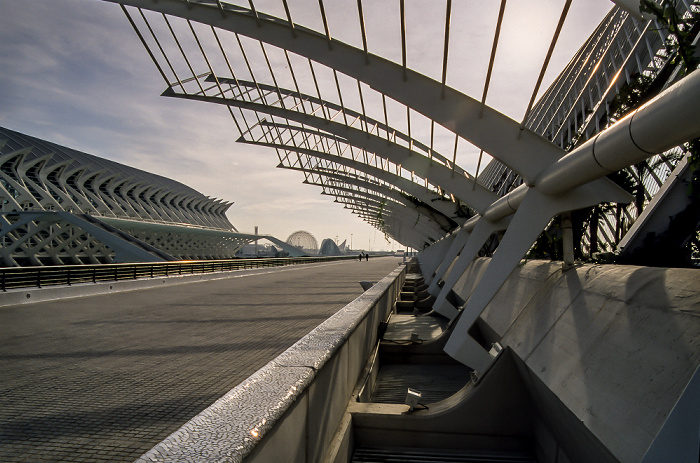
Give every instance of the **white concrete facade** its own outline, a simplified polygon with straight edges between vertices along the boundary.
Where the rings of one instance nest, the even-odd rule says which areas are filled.
[[[149,253],[126,253],[118,248],[120,239],[111,240],[106,232],[103,241],[81,227],[82,217],[67,222],[65,213],[60,217],[49,213],[58,212],[88,216],[92,219],[127,232],[136,239],[175,258],[192,259],[231,258],[237,249],[252,239],[238,234],[224,214],[232,203],[210,198],[178,182],[6,129],[0,128],[0,235],[2,242],[0,257],[4,266],[100,263],[160,258]]]

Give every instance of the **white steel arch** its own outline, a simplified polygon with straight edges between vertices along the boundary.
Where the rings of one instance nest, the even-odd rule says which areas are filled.
[[[298,24],[293,24],[294,34],[288,21],[257,13],[257,17],[251,10],[220,3],[223,7],[207,2],[176,0],[163,0],[155,3],[145,0],[103,0],[155,11],[187,19],[240,34],[298,54],[365,83],[373,88],[442,125],[485,151],[528,179],[533,179],[541,170],[563,155],[563,151],[543,138],[525,129],[521,130],[521,124],[484,104],[451,88],[398,64],[325,36]]]

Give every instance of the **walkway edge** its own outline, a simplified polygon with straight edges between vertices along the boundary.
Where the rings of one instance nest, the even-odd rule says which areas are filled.
[[[99,281],[95,283],[82,283],[70,285],[53,285],[36,288],[22,288],[10,289],[5,292],[0,292],[0,308],[17,306],[26,304],[100,295],[129,291],[150,289],[160,287],[214,280],[241,277],[278,271],[289,271],[310,266],[335,264],[337,262],[321,262],[286,266],[281,266],[247,269],[241,269],[199,274],[191,274],[149,277],[145,277],[134,280]]]

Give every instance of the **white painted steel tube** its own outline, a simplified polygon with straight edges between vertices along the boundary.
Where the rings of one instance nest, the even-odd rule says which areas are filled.
[[[516,212],[524,197],[529,188],[524,183],[508,194],[500,198],[496,201],[484,212],[483,217],[491,222],[495,222]]]
[[[700,71],[695,71],[596,137],[562,158],[543,171],[535,181],[536,188],[542,193],[553,196],[559,196],[579,186],[638,162],[700,136]]]
[[[643,160],[700,136],[700,69],[674,85],[605,131],[543,170],[538,176],[535,185],[538,191],[551,196],[559,196],[580,186]],[[483,217],[490,221],[494,222],[514,213],[521,203],[529,187],[524,184],[497,200],[484,212]],[[476,217],[468,222],[475,221]]]

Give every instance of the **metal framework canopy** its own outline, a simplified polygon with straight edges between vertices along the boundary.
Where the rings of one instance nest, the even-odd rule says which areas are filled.
[[[453,319],[458,311],[446,301],[446,295],[489,236],[506,229],[491,265],[470,301],[472,315],[459,322],[466,327],[483,308],[554,216],[605,202],[630,203],[633,197],[605,176],[700,136],[699,73],[681,69],[670,76],[690,75],[618,123],[605,111],[617,79],[629,78],[630,62],[643,74],[646,61],[658,65],[647,34],[648,24],[611,5],[612,10],[536,106],[536,99],[570,8],[589,9],[588,3],[564,0],[560,11],[546,10],[550,32],[533,60],[529,16],[520,24],[524,6],[454,4],[448,0],[426,11],[423,5],[385,2],[344,2],[301,4],[287,0],[225,2],[205,0],[113,0],[121,6],[164,81],[166,96],[218,104],[227,109],[239,132],[239,142],[275,148],[282,167],[303,171],[306,180],[400,243],[427,250],[437,241],[454,240],[432,266],[436,310]],[[503,86],[501,62],[518,68],[520,81],[532,78],[521,105],[504,104],[493,87]],[[499,161],[518,181],[497,195],[479,181],[480,168],[490,159]],[[467,17],[470,24],[492,24],[493,39],[486,42],[480,55],[470,43],[470,32],[451,24],[463,24]],[[464,345],[447,349],[466,364],[484,365]],[[605,74],[617,71],[605,91],[591,91],[600,81],[597,70]],[[693,19],[699,5],[683,1],[676,13]],[[455,260],[447,285],[437,285]],[[648,55],[640,55],[634,41],[646,44]],[[623,46],[617,31],[626,31],[628,46]],[[564,254],[573,246],[568,238]],[[512,74],[504,80],[512,86]]]
[[[451,3],[432,5],[428,16],[423,5],[387,2],[343,2],[304,4],[287,0],[221,2],[206,0],[125,1],[107,0],[119,3],[165,82],[163,95],[218,104],[226,107],[240,133],[239,142],[275,148],[282,167],[304,171],[306,181],[341,200],[370,223],[399,242],[423,249],[444,236],[476,213],[483,215],[499,198],[476,179],[490,159],[496,159],[514,173],[517,181],[533,185],[546,169],[565,154],[562,143],[551,143],[552,131],[532,122],[542,118],[541,107],[534,104],[570,8],[589,9],[587,5],[564,1],[561,10],[538,11],[538,23],[552,32],[539,44],[529,37],[530,21],[522,5],[506,7],[506,3],[472,6]],[[518,67],[524,90],[522,102],[506,102],[496,92],[511,84],[512,74],[502,78],[504,62]],[[595,201],[626,201],[624,194],[606,179],[597,179]],[[473,45],[472,30],[451,26],[464,24],[464,17],[494,31],[481,47]],[[392,211],[393,226],[376,218],[376,197]],[[612,8],[609,24],[631,19],[625,9]],[[345,179],[334,178],[332,188],[325,173],[340,169]],[[549,88],[546,99],[561,92]],[[411,227],[413,221],[424,226]]]
[[[424,5],[403,2],[341,2],[306,4],[284,0],[227,2],[168,0],[157,2],[133,0],[119,2],[165,82],[165,95],[221,104],[228,109],[240,134],[240,141],[274,147],[283,166],[304,168],[307,177],[321,158],[336,160],[352,175],[367,177],[431,206],[425,197],[452,204],[447,213],[432,206],[417,212],[426,220],[461,223],[475,212],[483,213],[497,198],[475,179],[492,156],[530,180],[564,152],[545,139],[523,128],[520,121],[499,112],[528,113],[549,60],[542,63],[542,55],[552,50],[571,3],[565,1],[562,10],[548,12],[550,37],[535,50],[532,44],[498,48],[500,36],[509,43],[531,25],[522,19],[520,7],[505,8],[505,3],[474,6],[453,4],[451,0],[430,6],[428,19]],[[539,57],[525,62],[531,81],[525,93],[534,95],[515,106],[500,103],[497,111],[486,101],[490,85],[505,87],[506,79],[499,76],[499,62],[529,53]],[[462,46],[473,41],[471,31],[458,26],[465,20],[491,25],[492,35],[482,47]],[[365,201],[353,194],[351,200],[358,210],[368,211]],[[431,234],[419,233],[424,247],[437,239]],[[376,176],[378,171],[402,179],[401,183]],[[394,230],[382,229],[401,242],[407,242]],[[367,194],[365,186],[349,185]],[[416,208],[405,207],[412,215]],[[467,95],[482,95],[479,100]]]

